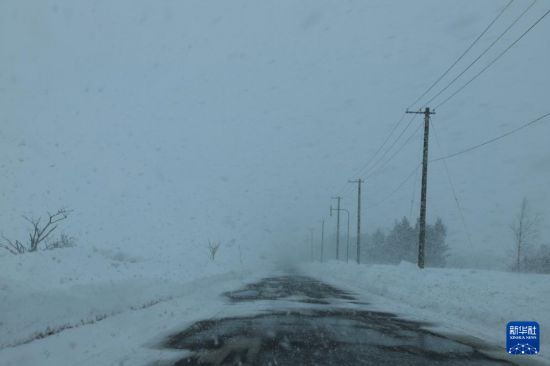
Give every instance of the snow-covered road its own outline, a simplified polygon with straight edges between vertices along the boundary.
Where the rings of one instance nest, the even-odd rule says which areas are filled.
[[[405,320],[388,313],[371,311],[368,304],[354,295],[312,278],[296,275],[284,275],[275,277],[270,277],[224,294],[230,301],[230,306],[237,304],[256,304],[262,311],[242,316],[219,317],[199,321],[187,328],[167,338],[162,344],[167,349],[191,349],[192,354],[179,360],[175,365],[390,365],[424,365],[434,363],[441,365],[501,365],[509,363],[502,359],[494,359],[481,352],[465,340],[461,342],[426,330],[423,323]]]
[[[226,318],[222,332],[243,322],[263,332],[269,330],[266,323],[282,334],[286,323],[298,322],[309,332],[308,339],[323,333],[326,341],[339,324],[346,324],[351,338],[365,338],[353,324],[372,323],[369,313],[393,313],[414,330],[413,339],[422,333],[417,324],[432,323],[423,329],[476,345],[500,357],[504,355],[504,331],[506,322],[514,320],[536,320],[542,325],[541,352],[537,357],[513,358],[525,364],[549,364],[548,353],[550,345],[545,330],[550,321],[550,292],[548,275],[521,274],[496,271],[432,268],[421,271],[412,264],[390,265],[358,265],[338,262],[320,263],[263,263],[242,267],[220,261],[199,261],[182,264],[178,256],[157,259],[135,258],[118,253],[77,249],[55,252],[42,252],[15,258],[4,258],[5,275],[0,276],[0,365],[149,365],[155,362],[170,365],[194,355],[184,347],[167,344],[167,340],[198,322]],[[381,316],[382,322],[368,332],[383,333],[384,324],[395,325],[394,318]],[[241,344],[251,339],[231,336],[232,342]],[[386,342],[394,342],[395,334],[389,334]],[[251,344],[261,348],[257,343],[258,335]],[[290,314],[281,319],[280,312]]]
[[[141,309],[127,311],[90,324],[80,326],[15,347],[0,349],[1,365],[219,365],[226,364],[279,365],[305,365],[412,364],[422,365],[434,361],[444,365],[481,365],[508,364],[502,360],[490,359],[500,353],[485,345],[476,344],[476,339],[463,338],[458,341],[447,334],[443,336],[433,332],[426,323],[408,320],[378,310],[374,311],[367,292],[344,290],[304,275],[299,272],[279,272],[231,273],[212,276],[183,285],[180,291],[185,295]]]

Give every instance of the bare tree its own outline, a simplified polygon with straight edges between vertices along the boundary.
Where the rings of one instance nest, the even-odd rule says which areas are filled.
[[[521,269],[521,264],[522,252],[529,246],[534,244],[534,242],[538,237],[539,226],[541,218],[539,214],[533,214],[530,209],[528,201],[525,196],[522,201],[520,211],[513,223],[510,226],[514,239],[517,251],[516,262],[516,270],[518,273]]]
[[[209,240],[208,243],[209,256],[212,261],[214,261],[218,250],[219,250],[221,243],[222,242],[217,241],[213,242]]]
[[[31,224],[31,231],[29,234],[29,240],[26,246],[18,240],[13,241],[2,235],[3,242],[0,242],[0,246],[13,254],[21,254],[27,252],[33,252],[37,250],[40,244],[50,236],[58,227],[58,223],[66,219],[71,211],[63,208],[52,214],[48,213],[48,220],[45,224],[41,224],[41,218],[36,219],[23,216],[24,219]]]

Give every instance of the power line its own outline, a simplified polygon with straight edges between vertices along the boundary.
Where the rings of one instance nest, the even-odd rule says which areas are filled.
[[[515,0],[510,0],[507,4],[489,24],[478,36],[470,45],[449,67],[431,86],[410,105],[407,109],[411,109],[415,105],[437,85],[463,58],[477,43],[488,31],[493,25],[497,21],[513,2]]]
[[[404,147],[406,147],[411,140],[416,136],[422,127],[422,126],[423,125],[419,124],[415,131],[408,137],[398,150],[394,151],[396,152],[380,166],[375,170],[372,171],[366,178],[372,177],[372,176],[381,171],[385,167],[386,167],[389,162],[398,154],[402,151]]]
[[[413,175],[417,172],[421,165],[421,163],[419,163],[399,185],[389,194],[381,200],[378,202],[370,206],[371,207],[376,207],[380,205],[390,198],[396,193],[404,186],[406,182],[408,182]]]
[[[434,108],[437,109],[443,105],[455,96],[489,68],[515,45],[526,35],[547,16],[550,12],[550,10],[548,10],[535,22],[519,37],[505,49],[487,65],[479,72],[467,82]]]
[[[355,170],[352,174],[352,176],[360,176],[363,172],[363,171],[367,169],[375,159],[378,154],[384,147],[399,125],[405,118],[406,114],[404,112],[401,117],[393,126],[389,134],[381,145],[376,150],[374,154],[371,159],[358,169]],[[350,185],[346,183],[346,184],[341,186],[337,191],[342,193],[342,195],[345,195],[351,191]]]
[[[373,155],[372,158],[363,165],[352,174],[354,176],[359,176],[363,172],[369,168],[375,160],[379,153],[384,147],[387,143],[397,128],[401,123],[404,119],[406,115],[404,112],[403,114],[399,120],[393,126],[389,134],[384,141],[378,148]],[[349,185],[346,184],[345,186],[342,186],[342,190],[345,187],[349,188]]]
[[[452,158],[479,148],[484,146],[508,136],[521,130],[531,126],[549,116],[550,116],[550,112],[549,112],[514,129],[491,139],[479,144],[470,147],[460,151],[444,156],[430,160],[430,162],[435,162]]]
[[[519,37],[472,78],[434,108],[436,109],[442,106],[459,93],[488,69],[514,46],[550,13],[549,9]],[[372,163],[390,139],[395,131],[404,119],[405,113],[392,128],[389,134],[384,141],[376,151],[372,158],[362,167],[356,172],[360,173],[355,175],[361,175],[368,167],[373,166]],[[479,145],[470,148],[447,156],[430,160],[437,161],[453,157],[480,147],[504,137],[532,124],[528,123],[527,125]],[[501,11],[497,16],[473,43],[474,44],[481,38],[511,4],[514,0],[511,0]],[[381,157],[374,165],[380,162],[395,145],[408,128],[412,122],[412,118],[405,128],[389,148],[383,153]],[[534,4],[533,2],[503,33],[507,32]],[[465,56],[461,55],[458,60],[449,68],[449,72],[459,60]],[[432,85],[428,91],[423,94],[413,105],[433,88]],[[546,114],[538,119],[530,122],[534,123],[547,116]],[[463,53],[465,54],[474,46],[471,46]],[[438,79],[434,86],[441,80]],[[502,34],[497,39],[501,39]],[[448,71],[442,76],[444,77]],[[347,185],[341,188],[346,188]]]
[[[392,155],[389,160],[384,162],[381,167],[376,168],[376,165],[380,163],[389,152],[395,145],[406,131],[413,120],[411,120],[389,148],[385,150],[381,157],[376,161],[376,157],[387,143],[397,128],[406,116],[404,114],[396,124],[395,124],[387,137],[377,150],[370,161],[358,170],[356,175],[360,175],[370,167],[371,169],[368,176],[372,176],[375,172],[379,171],[390,161],[391,161],[396,154]],[[438,84],[475,45],[487,32],[509,7],[515,0],[510,0],[490,23],[470,45],[454,63],[418,98],[411,106],[415,104]],[[534,0],[532,4],[527,9],[520,17],[531,7],[532,7],[537,0]],[[472,63],[468,68],[459,75],[460,76],[474,64]],[[444,88],[446,90],[456,79]],[[412,136],[411,136],[399,150],[400,151]],[[488,51],[492,45],[482,54],[482,55]],[[514,21],[513,25],[519,20],[519,18]],[[504,34],[501,35],[497,40],[501,38]],[[510,26],[504,33],[512,27]]]
[[[510,0],[506,5],[481,33],[478,36],[462,54],[428,89],[411,104],[408,109],[412,108],[416,103],[428,93],[448,74],[477,43],[510,6],[515,0]],[[375,166],[380,160],[375,162],[376,158],[390,139],[395,131],[404,119],[406,114],[404,113],[398,121],[393,126],[388,135],[383,142],[377,149],[370,160],[358,169],[351,175],[356,176],[360,175],[365,171],[372,167],[373,167],[373,161]],[[347,185],[337,191],[347,190]],[[391,148],[390,146],[381,159],[383,158]],[[397,139],[392,146],[392,148],[403,133],[397,138]]]
[[[458,209],[461,220],[464,228],[466,232],[467,237],[470,244],[473,248],[473,243],[471,237],[471,233],[467,224],[465,218],[458,196],[455,189],[446,160],[443,160],[445,170],[448,180],[454,199],[456,205]],[[432,129],[436,138],[437,145],[441,151],[443,150],[436,130],[434,127],[435,126],[432,122]]]
[[[488,47],[486,47],[484,51],[477,57],[461,72],[443,88],[430,99],[426,104],[429,104],[443,93],[459,79],[463,75],[475,64],[511,29],[535,4],[538,0],[533,0],[531,4],[502,32],[500,34]]]
[[[360,176],[368,170],[367,168],[372,165],[372,169],[371,169],[369,173],[373,171],[376,166],[385,158],[387,154],[395,145],[403,135],[408,129],[412,123],[416,116],[413,116],[409,121],[405,127],[391,145],[388,149],[386,149],[379,159],[373,165],[371,163],[376,159],[372,159],[360,169],[355,171],[354,176]],[[407,113],[404,113],[400,120],[395,124],[390,133],[384,142],[376,152],[373,158],[379,153],[385,145],[399,125],[403,120]],[[351,192],[351,186],[347,185],[341,188],[338,192],[341,192],[342,195],[345,195]],[[373,174],[369,174],[370,177]],[[399,149],[401,150],[403,146]]]
[[[416,115],[413,115],[413,116],[409,121],[405,127],[398,136],[389,147],[384,152],[380,158],[374,165],[370,171],[368,173],[369,176],[373,174],[371,174],[374,170],[376,166],[380,163],[399,141],[401,138],[409,128],[416,117]],[[361,170],[359,175],[361,175],[365,171]]]

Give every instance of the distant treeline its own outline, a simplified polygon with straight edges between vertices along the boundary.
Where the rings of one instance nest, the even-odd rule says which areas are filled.
[[[393,227],[388,231],[381,228],[376,229],[372,234],[363,236],[361,248],[362,252],[361,257],[363,263],[381,263],[394,264],[406,261],[416,263],[418,258],[418,248],[419,226],[418,220],[414,227],[405,216],[400,220],[395,222]],[[445,266],[449,248],[446,243],[447,230],[442,220],[439,217],[434,224],[427,224],[426,231],[425,264],[432,267],[441,267]]]
[[[407,217],[395,221],[391,229],[378,228],[371,234],[361,234],[361,263],[396,264],[406,261],[417,264],[418,256],[419,222],[412,226]],[[426,225],[425,265],[432,267],[445,267],[449,249],[446,243],[447,230],[442,220],[438,218],[435,223]],[[335,235],[328,235],[324,259],[335,259],[334,248]],[[356,261],[357,248],[356,243],[357,236],[350,236],[349,241],[349,261]],[[346,234],[341,232],[340,243],[340,260],[346,260],[347,256]]]

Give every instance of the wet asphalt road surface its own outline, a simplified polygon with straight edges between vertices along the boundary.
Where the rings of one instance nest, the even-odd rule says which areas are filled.
[[[268,278],[224,294],[228,301],[228,306],[245,303],[261,305],[261,309],[250,316],[219,318],[198,321],[185,330],[171,336],[162,343],[161,348],[190,350],[190,355],[177,361],[173,365],[333,365],[341,366],[350,365],[508,365],[506,361],[491,359],[473,347],[430,332],[424,328],[425,324],[401,319],[392,314],[368,310],[368,304],[359,301],[351,294],[311,278],[300,276],[282,276]]]

